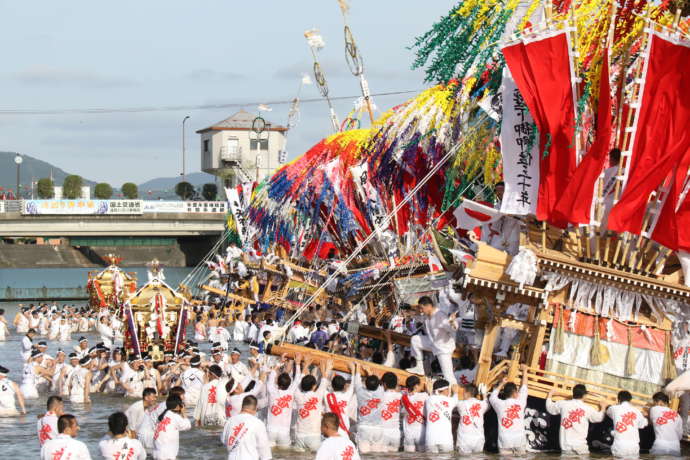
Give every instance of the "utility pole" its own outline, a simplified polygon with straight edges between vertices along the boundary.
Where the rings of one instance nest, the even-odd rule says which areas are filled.
[[[23,157],[19,154],[17,153],[14,159],[15,163],[17,164],[16,185],[16,199],[19,200],[20,198],[20,166],[23,161]]]

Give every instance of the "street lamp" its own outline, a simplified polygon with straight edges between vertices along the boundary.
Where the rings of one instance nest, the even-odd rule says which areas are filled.
[[[20,181],[20,166],[23,161],[23,159],[21,155],[20,154],[16,154],[14,160],[17,166],[16,185],[16,199],[20,199],[19,195]]]
[[[186,169],[185,165],[186,163],[185,156],[186,158],[185,147],[185,122],[191,117],[189,116],[185,116],[182,122],[182,176],[182,180],[185,181],[186,179]]]

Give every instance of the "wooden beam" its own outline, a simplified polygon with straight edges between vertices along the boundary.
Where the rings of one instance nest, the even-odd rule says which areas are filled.
[[[477,374],[475,380],[476,384],[484,383],[488,376],[492,363],[493,352],[498,333],[500,331],[500,327],[497,323],[491,322],[486,326],[478,361]]]
[[[398,383],[404,386],[406,379],[414,374],[409,373],[401,369],[393,368],[337,354],[330,353],[306,347],[290,344],[286,344],[280,345],[274,344],[268,346],[267,353],[277,356],[281,356],[284,354],[289,358],[294,359],[296,355],[301,354],[302,356],[311,358],[314,364],[320,364],[325,361],[333,360],[333,369],[341,372],[350,373],[349,363],[357,363],[368,368],[378,375],[381,375],[386,372],[393,372],[398,378]]]
[[[242,303],[249,304],[255,304],[256,302],[252,299],[244,297],[229,293],[226,296],[226,292],[220,289],[219,289],[205,285],[202,285],[201,288],[207,291]]]
[[[361,325],[357,334],[367,337],[385,341],[385,332],[389,332],[392,343],[406,347],[410,347],[411,337],[413,336],[392,331],[387,331],[384,329],[366,325]],[[454,358],[460,358],[462,355],[462,349],[457,347],[453,355]]]
[[[531,332],[532,327],[529,323],[511,318],[507,317],[502,317],[499,321],[499,327],[510,328],[525,332]]]

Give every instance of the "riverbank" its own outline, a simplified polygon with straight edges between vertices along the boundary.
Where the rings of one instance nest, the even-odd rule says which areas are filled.
[[[133,267],[142,266],[154,259],[159,260],[164,267],[195,267],[217,241],[217,237],[181,237],[179,238],[158,238],[155,244],[144,244],[140,241],[122,239],[110,241],[92,239],[93,244],[76,244],[84,241],[72,241],[68,238],[58,239],[59,244],[25,244],[19,241],[12,243],[0,243],[0,270],[10,268],[94,268],[108,266],[103,257],[109,254],[115,254],[122,258],[122,267]]]

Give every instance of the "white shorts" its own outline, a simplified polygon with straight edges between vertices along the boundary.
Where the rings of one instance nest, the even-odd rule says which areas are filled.
[[[626,445],[622,446],[618,445],[614,442],[611,448],[611,452],[614,457],[625,458],[635,458],[639,457],[639,445],[632,443],[626,443],[631,445]]]
[[[379,426],[364,425],[357,427],[357,432],[356,436],[357,444],[361,451],[365,453],[374,450],[379,450],[381,446],[383,434],[383,429]]]
[[[427,445],[427,452],[434,453],[443,453],[452,452],[453,450],[453,445],[451,444],[430,444],[432,445]]]
[[[564,454],[589,455],[589,449],[587,444],[583,445],[569,445],[561,446],[561,453]]]
[[[676,456],[681,457],[680,442],[670,442],[656,439],[650,451],[651,456],[652,455]]]
[[[399,429],[383,429],[381,443],[382,447],[386,449],[389,452],[397,452],[400,446],[401,434]]]
[[[290,431],[268,431],[268,437],[271,447],[277,446],[282,447],[290,447],[291,443]]]
[[[418,429],[411,429],[408,427],[404,429],[403,436],[403,444],[405,452],[422,452],[424,447],[424,431],[422,426],[420,425]]]
[[[321,444],[321,435],[313,434],[309,434],[295,433],[295,443],[294,447],[297,449],[307,451],[316,452],[319,448]]]
[[[465,455],[470,454],[475,454],[483,452],[485,442],[485,438],[476,438],[462,437],[458,436],[457,440],[457,451],[461,454]]]
[[[499,454],[504,456],[509,455],[522,456],[526,454],[526,448],[524,447],[514,447],[512,448],[499,448]]]
[[[512,450],[517,452],[522,451],[522,452],[526,451],[526,440],[525,436],[518,436],[508,437],[502,438],[499,433],[498,446],[499,450],[504,450],[508,451]]]

